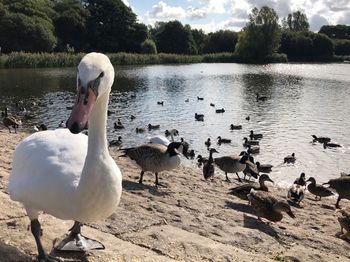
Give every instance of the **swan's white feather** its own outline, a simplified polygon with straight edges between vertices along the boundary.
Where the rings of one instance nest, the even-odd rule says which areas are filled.
[[[150,143],[157,144],[161,144],[165,146],[168,146],[170,143],[170,141],[165,137],[161,135],[155,135],[157,136],[150,137],[148,138]]]

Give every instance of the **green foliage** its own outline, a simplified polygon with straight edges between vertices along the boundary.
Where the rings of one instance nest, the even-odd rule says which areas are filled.
[[[332,40],[327,36],[323,34],[313,34],[313,55],[316,56],[333,56],[334,54],[334,48]]]
[[[159,52],[167,53],[180,54],[197,54],[196,44],[194,40],[189,26],[183,26],[180,22],[175,20],[176,21],[171,21],[162,26],[155,36],[156,38],[157,48]]]
[[[77,51],[83,51],[88,45],[86,37],[87,35],[86,22],[89,16],[89,12],[82,4],[80,0],[63,0],[57,2],[54,8],[57,14],[54,20],[54,24],[56,32],[58,39],[58,45],[56,50],[60,51],[64,51],[68,45],[72,47]]]
[[[283,27],[286,29],[297,32],[302,31],[308,31],[309,29],[309,25],[308,20],[306,14],[303,13],[299,11],[297,11],[290,14],[288,14],[288,16],[282,20]]]
[[[215,53],[230,52],[234,52],[238,37],[238,33],[228,30],[222,30],[209,34],[205,42],[203,49],[203,53]]]
[[[3,52],[16,51],[28,51],[32,52],[43,51],[52,51],[56,45],[57,41],[54,32],[54,27],[50,18],[54,13],[54,12],[51,6],[51,2],[43,0],[32,0],[28,1],[22,0],[18,0],[14,1],[3,1],[2,14],[0,22],[0,44]]]
[[[150,39],[146,39],[141,45],[141,52],[144,54],[157,54],[157,52],[156,45],[154,41]]]
[[[334,26],[328,25],[326,25],[321,27],[319,33],[325,34],[326,35],[330,38],[335,39],[345,39],[350,40],[350,26],[348,25],[338,25]]]
[[[265,6],[258,10],[257,8],[253,8],[252,12],[249,16],[249,22],[245,28],[240,32],[238,38],[238,42],[236,46],[236,51],[240,56],[250,58],[255,58],[260,59],[266,56],[271,56],[275,52],[276,52],[279,46],[281,36],[280,29],[278,23],[278,16],[274,10],[274,9]]]
[[[334,41],[333,39],[334,47],[334,51],[336,55],[350,55],[350,40],[341,40],[335,39]]]
[[[199,29],[191,29],[191,32],[194,40],[196,44],[196,48],[197,48],[199,54],[203,53],[204,44],[206,40],[207,36],[202,29],[198,30]]]

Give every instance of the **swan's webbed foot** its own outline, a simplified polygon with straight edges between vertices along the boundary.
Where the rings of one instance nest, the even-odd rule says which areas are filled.
[[[100,242],[96,240],[91,239],[84,236],[80,233],[80,229],[81,225],[79,222],[75,222],[75,223],[71,229],[71,231],[69,235],[64,239],[60,242],[56,248],[56,250],[63,251],[68,251],[83,252],[87,253],[91,250],[98,249],[105,249],[104,245]]]

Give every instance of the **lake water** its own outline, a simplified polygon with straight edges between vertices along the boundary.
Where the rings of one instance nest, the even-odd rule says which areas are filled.
[[[108,139],[116,139],[120,134],[123,138],[123,146],[127,147],[139,145],[147,141],[147,137],[158,134],[164,134],[165,129],[178,128],[181,137],[188,141],[195,152],[207,156],[207,150],[204,142],[209,136],[214,142],[218,136],[233,139],[231,144],[214,145],[219,152],[218,156],[238,153],[244,150],[242,137],[249,135],[249,131],[253,129],[257,133],[262,133],[264,137],[260,142],[260,154],[254,156],[256,161],[275,165],[270,177],[280,185],[285,186],[298,177],[301,172],[305,172],[307,177],[314,176],[320,182],[326,182],[328,178],[337,177],[341,171],[350,173],[350,105],[350,64],[282,64],[260,65],[225,64],[192,64],[190,65],[164,65],[116,67],[116,79],[112,90],[109,108],[113,113],[108,119]],[[6,105],[14,112],[15,101],[22,101],[28,110],[32,101],[39,102],[41,106],[34,110],[35,118],[23,121],[23,128],[31,129],[32,125],[44,122],[50,128],[56,128],[61,120],[66,120],[71,112],[65,108],[72,105],[74,100],[75,80],[76,68],[58,69],[0,69],[0,100],[1,112]],[[324,149],[321,144],[312,144],[312,134],[331,137],[334,142],[340,143],[343,147],[336,149]],[[149,123],[162,125],[160,130],[138,134],[134,131],[136,127],[146,127]],[[293,165],[283,165],[283,158],[294,152],[298,161]],[[114,131],[113,124],[119,117],[126,129]],[[205,114],[205,122],[194,121],[194,113]],[[229,131],[229,124],[242,124],[243,130]],[[209,103],[214,103],[217,108],[225,108],[225,113],[218,115]],[[256,92],[269,98],[264,102],[256,102]],[[195,166],[196,161],[187,161],[183,164]],[[130,121],[130,114],[136,115],[136,120]],[[158,105],[156,101],[164,101],[164,106]],[[203,97],[204,101],[198,101],[197,96]],[[249,115],[250,121],[244,119]]]

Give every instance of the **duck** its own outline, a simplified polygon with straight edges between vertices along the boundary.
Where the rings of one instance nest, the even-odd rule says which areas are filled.
[[[250,116],[248,116],[244,119],[248,121],[250,120]]]
[[[178,136],[179,135],[179,131],[176,129],[172,129],[170,130],[165,130],[165,135],[166,137],[170,136],[171,137],[171,141],[174,142],[174,136]]]
[[[251,191],[251,189],[254,189],[256,191],[264,191],[268,192],[269,191],[268,188],[265,184],[266,181],[270,181],[270,182],[274,183],[267,174],[262,174],[259,178],[259,183],[249,183],[241,185],[231,189],[230,192],[233,195],[243,200],[248,200],[248,196],[247,196]]]
[[[132,114],[130,116],[130,120],[132,120],[136,119],[136,116]]]
[[[190,159],[194,159],[195,155],[195,153],[193,149],[188,152],[188,156]]]
[[[250,146],[252,145],[248,145],[247,148],[247,153],[250,154],[258,154],[260,151],[260,147],[256,145]]]
[[[253,176],[256,180],[259,176],[259,172],[253,158],[252,156],[250,160],[250,157],[246,162],[246,167],[243,171],[244,175],[244,181],[246,178],[246,176],[248,176],[250,181],[251,176],[252,178]]]
[[[65,128],[66,126],[63,120],[61,120],[60,124],[59,122],[58,128]]]
[[[289,199],[294,203],[298,205],[300,205],[300,203],[304,198],[305,194],[304,192],[306,183],[305,178],[305,172],[301,173],[300,177],[296,179],[292,185],[288,190],[287,198]]]
[[[250,135],[249,136],[251,140],[254,140],[263,138],[263,134],[258,133],[254,133],[254,131],[252,130],[250,130]]]
[[[295,153],[292,153],[292,154],[285,157],[284,158],[284,163],[290,164],[288,163],[290,163],[294,164],[296,160]]]
[[[211,145],[211,139],[210,138],[206,138],[208,139],[203,143],[208,147],[212,146]]]
[[[145,128],[143,128],[139,127],[141,128],[137,127],[135,129],[136,133],[144,133],[146,131]]]
[[[117,140],[113,140],[109,141],[109,147],[113,147],[115,146],[117,147],[122,145],[122,137],[120,136],[119,135]]]
[[[204,115],[203,114],[199,114],[195,113],[195,120],[200,121],[204,121]]]
[[[117,122],[114,123],[114,129],[124,129],[124,126],[119,118],[118,118]]]
[[[109,153],[108,149],[106,128],[107,120],[107,111],[109,96],[114,79],[114,69],[107,56],[100,53],[89,53],[84,56],[78,66],[77,78],[77,98],[67,123],[67,129],[57,129],[34,133],[23,140],[18,144],[15,150],[12,163],[12,170],[9,178],[8,191],[12,200],[21,202],[25,208],[30,221],[30,228],[36,242],[38,254],[38,261],[46,261],[50,260],[49,256],[45,251],[41,242],[41,225],[39,221],[39,215],[41,211],[63,220],[74,220],[74,224],[68,236],[57,246],[57,250],[88,252],[92,249],[105,247],[100,242],[87,238],[80,234],[82,223],[90,223],[107,218],[114,212],[119,203],[122,191],[122,176],[119,168]],[[89,120],[89,137],[79,133],[85,126]]]
[[[269,98],[266,96],[260,96],[260,94],[258,93],[256,93],[256,100],[257,102],[261,101],[265,101]]]
[[[137,165],[141,168],[139,183],[142,184],[143,182],[143,176],[146,171],[151,171],[149,172],[155,173],[155,185],[158,186],[160,185],[158,178],[158,173],[167,170],[171,170],[179,166],[181,162],[181,159],[179,155],[183,151],[183,147],[182,143],[178,142],[172,142],[167,146],[160,144],[146,144],[141,146],[130,148],[125,148],[120,150],[125,153],[119,157],[129,157],[130,159],[135,161]]]
[[[159,105],[163,105],[162,106],[164,105],[164,101],[157,101],[158,106]]]
[[[203,166],[203,175],[205,180],[209,179],[207,178],[212,178],[212,180],[214,175],[215,169],[213,162],[213,153],[219,153],[215,148],[211,148],[209,151],[209,156],[208,160]]]
[[[107,110],[107,116],[112,116],[110,115],[115,114],[115,112],[110,110]]]
[[[224,156],[216,158],[214,158],[214,162],[219,168],[220,169],[225,172],[226,180],[226,181],[230,182],[229,178],[228,177],[228,173],[236,173],[239,182],[242,182],[241,178],[239,177],[238,173],[243,171],[246,167],[246,162],[250,156],[246,155],[242,155],[244,156]]]
[[[321,200],[322,197],[326,197],[334,195],[332,194],[334,193],[322,185],[316,184],[316,181],[314,177],[310,177],[306,182],[310,182],[310,183],[307,187],[308,191],[312,194],[315,195],[315,200]],[[319,197],[319,199],[316,198]]]
[[[185,139],[181,137],[180,140],[180,141],[182,144],[185,151],[188,152],[189,146],[190,146],[189,143],[184,140]]]
[[[197,100],[204,100],[204,98],[202,97],[198,97],[197,95]]]
[[[269,164],[260,164],[260,162],[258,161],[255,163],[259,172],[268,173],[270,173],[272,170],[273,165]]]
[[[159,124],[157,125],[148,124],[148,129],[151,130],[155,130],[160,128],[160,125]]]
[[[197,163],[199,167],[203,164],[206,164],[204,163],[208,162],[208,158],[206,158],[199,154],[198,156],[197,154]]]
[[[244,142],[243,145],[244,147],[248,147],[248,145],[252,146],[253,145],[259,145],[259,141],[257,140],[248,140],[248,138],[246,137],[243,138]]]
[[[332,148],[341,147],[341,145],[336,143],[324,142],[323,145],[324,149],[328,148]]]
[[[189,102],[189,99],[186,99],[185,102]]]
[[[350,239],[350,209],[349,208],[345,209],[340,209],[336,211],[342,215],[338,217],[338,221],[340,225],[341,229],[341,234],[339,237],[343,239]],[[344,228],[346,231],[346,233],[344,233]]]
[[[331,138],[327,137],[321,137],[323,136],[318,137],[315,135],[311,135],[313,138],[313,142],[325,143],[325,142],[327,143],[331,141]]]
[[[335,205],[336,208],[340,208],[339,205],[341,199],[346,199],[350,200],[350,177],[348,176],[342,176],[344,177],[334,178],[336,179],[331,179],[326,183],[322,184],[325,185],[329,185],[329,189],[330,188],[336,191],[338,195],[337,201]]]
[[[216,109],[216,113],[224,113],[225,111],[225,109],[223,108],[221,109]]]
[[[21,124],[22,126],[22,122],[20,118],[16,116],[8,114],[8,109],[6,106],[4,113],[3,122],[4,126],[8,128],[10,134],[11,132],[10,126],[11,127],[15,130],[15,133],[17,133],[17,127],[18,129]]]
[[[294,181],[294,185],[295,184],[305,187],[303,188],[306,188],[306,181],[305,174],[306,173],[302,172],[299,177],[300,178],[298,178]]]
[[[242,129],[242,125],[237,125],[231,124],[230,126],[230,130],[241,130]]]
[[[284,201],[278,200],[268,192],[261,191],[257,191],[251,188],[251,192],[248,195],[248,199],[255,210],[257,216],[260,221],[262,221],[261,218],[264,218],[272,222],[277,222],[283,220],[283,212],[287,213],[287,215],[294,219],[295,216],[291,209],[290,205]]]
[[[218,144],[225,143],[231,143],[231,139],[223,138],[220,136],[217,137],[218,141]]]
[[[215,104],[214,103],[210,103],[210,106],[215,107]]]

